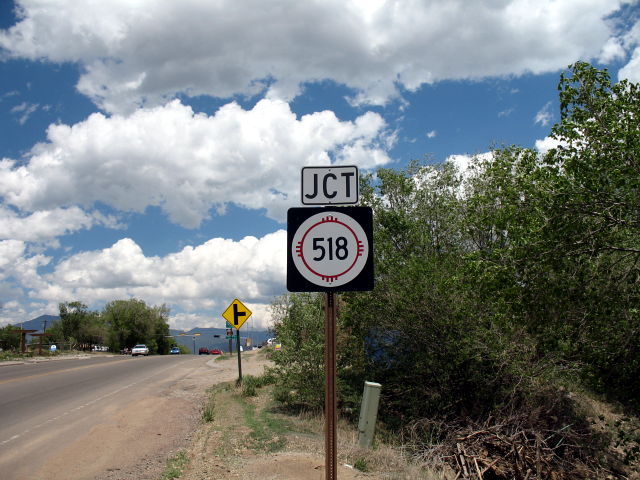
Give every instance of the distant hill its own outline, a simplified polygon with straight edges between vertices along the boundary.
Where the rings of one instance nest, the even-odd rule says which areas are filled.
[[[53,325],[56,322],[60,320],[60,316],[48,315],[42,315],[31,320],[20,323],[15,323],[14,326],[22,327],[24,329],[42,331],[44,327],[46,320],[46,327],[47,329]]]

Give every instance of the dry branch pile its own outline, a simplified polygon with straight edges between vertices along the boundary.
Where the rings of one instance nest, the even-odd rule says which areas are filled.
[[[498,420],[491,417],[481,424],[470,422],[454,425],[437,422],[423,421],[414,423],[407,437],[413,440],[407,443],[414,453],[418,453],[424,463],[431,465],[437,462],[446,462],[454,479],[503,480],[538,480],[542,479],[559,480],[627,479],[609,458],[608,466],[604,467],[599,454],[602,450],[599,438],[592,433],[568,424],[556,429],[544,428],[545,421],[533,426],[531,416],[514,415]],[[430,442],[423,441],[430,438]]]

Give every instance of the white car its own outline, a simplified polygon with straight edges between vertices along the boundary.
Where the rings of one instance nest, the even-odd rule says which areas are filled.
[[[149,350],[147,346],[143,344],[138,344],[133,347],[133,348],[131,352],[132,356],[142,355],[146,356],[149,354]]]

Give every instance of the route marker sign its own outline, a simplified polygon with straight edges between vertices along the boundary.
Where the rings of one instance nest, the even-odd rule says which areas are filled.
[[[358,170],[356,166],[331,166],[329,167],[303,167],[301,177],[301,200],[303,205],[332,205],[357,204],[359,199],[359,191],[358,187],[359,179]]]
[[[245,322],[253,313],[238,299],[234,299],[233,301],[222,314],[223,318],[233,327],[239,330]]]
[[[343,207],[339,208],[326,207],[322,208],[292,208],[288,210],[287,289],[291,291],[364,291],[373,289],[373,261],[372,210],[368,207]]]

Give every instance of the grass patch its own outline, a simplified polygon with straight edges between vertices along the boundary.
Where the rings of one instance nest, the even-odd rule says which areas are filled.
[[[258,389],[273,383],[273,377],[267,374],[258,377],[251,375],[247,375],[243,377],[241,384],[243,397],[256,397],[258,394]]]
[[[215,418],[215,405],[216,395],[217,389],[207,389],[207,398],[203,407],[202,414],[202,421],[206,423],[212,422]]]
[[[286,444],[286,433],[290,430],[291,426],[287,420],[271,413],[265,408],[259,408],[252,403],[241,399],[245,424],[250,430],[249,436],[251,448],[258,451],[275,452],[283,449]]]
[[[187,455],[185,451],[179,451],[175,456],[168,459],[165,469],[161,477],[161,480],[171,480],[179,478],[182,474],[184,470],[188,463],[188,459]]]
[[[367,472],[369,469],[366,459],[360,458],[354,462],[354,468],[362,472]]]

